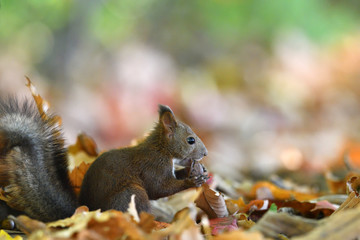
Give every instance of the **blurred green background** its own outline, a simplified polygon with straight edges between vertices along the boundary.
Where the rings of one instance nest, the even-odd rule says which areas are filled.
[[[25,75],[31,78],[39,93],[51,103],[53,110],[63,117],[65,134],[69,144],[74,142],[77,134],[83,131],[94,137],[102,150],[125,145],[151,128],[157,119],[157,103],[168,104],[180,119],[192,126],[206,144],[210,153],[205,161],[209,168],[228,176],[239,177],[241,171],[248,171],[258,175],[267,174],[279,169],[322,171],[331,163],[339,159],[349,146],[356,146],[360,138],[360,14],[358,1],[314,0],[310,1],[298,0],[255,1],[237,0],[178,1],[164,0],[116,1],[72,0],[0,0],[0,95],[12,94],[29,96],[29,92],[25,85]]]

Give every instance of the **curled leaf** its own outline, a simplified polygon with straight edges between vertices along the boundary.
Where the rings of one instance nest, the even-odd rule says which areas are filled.
[[[197,207],[201,208],[209,217],[210,219],[217,218],[227,217],[229,215],[228,212],[225,201],[223,197],[220,193],[215,191],[211,189],[210,188],[208,184],[204,184],[202,187],[203,191],[195,202]]]
[[[82,133],[77,136],[76,144],[75,142],[75,144],[68,147],[68,150],[69,154],[75,155],[79,153],[80,152],[84,152],[88,155],[93,157],[97,157],[98,156],[98,152],[97,145],[93,138],[86,134],[87,133]]]
[[[39,112],[41,116],[44,120],[49,120],[54,122],[58,126],[60,126],[62,123],[61,117],[57,115],[50,115],[49,116],[48,111],[50,107],[50,104],[38,94],[35,87],[32,83],[29,77],[26,77],[27,82],[26,86],[29,88],[32,95],[34,99],[37,106]]]
[[[356,195],[355,191],[354,191],[350,193],[348,197],[332,215],[336,214],[345,210],[355,208],[359,206],[360,204],[360,197]]]

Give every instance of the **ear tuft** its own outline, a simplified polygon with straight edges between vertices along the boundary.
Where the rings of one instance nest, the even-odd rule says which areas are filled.
[[[159,113],[160,117],[162,117],[160,116],[166,112],[170,112],[173,116],[174,115],[172,111],[169,106],[159,104],[158,106],[159,108]]]

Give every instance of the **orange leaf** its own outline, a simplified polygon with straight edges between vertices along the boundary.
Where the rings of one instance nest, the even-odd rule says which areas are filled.
[[[326,182],[329,189],[331,193],[336,194],[342,194],[346,193],[346,183],[345,179],[339,179],[334,176],[330,171],[329,171],[325,173]]]
[[[75,144],[68,147],[68,152],[73,155],[75,155],[80,152],[82,151],[86,153],[90,156],[96,157],[97,155],[98,157],[98,152],[97,145],[94,140],[90,136],[85,133],[82,133],[77,136],[77,140]]]
[[[70,172],[69,177],[76,194],[79,194],[81,186],[84,176],[91,164],[88,164],[84,162],[83,162],[78,166],[76,167]]]
[[[35,87],[32,83],[30,79],[31,78],[26,77],[27,81],[27,82],[26,86],[29,88],[32,95],[34,99],[37,106],[39,112],[41,116],[44,120],[48,120],[52,121],[58,125],[59,127],[62,123],[62,121],[60,116],[56,115],[48,115],[48,111],[50,107],[49,103],[38,94]]]
[[[155,218],[154,216],[150,214],[145,212],[141,212],[140,215],[140,220],[138,224],[139,227],[146,233],[150,233],[157,227],[157,223],[155,223],[154,218]]]
[[[304,193],[298,192],[291,190],[282,189],[275,185],[269,182],[263,181],[255,184],[252,188],[249,194],[249,197],[254,198],[256,198],[257,194],[257,191],[261,189],[262,188],[270,190],[271,193],[274,199],[280,200],[284,200],[295,199],[299,201],[305,201],[317,198],[320,195],[316,194],[308,193]]]

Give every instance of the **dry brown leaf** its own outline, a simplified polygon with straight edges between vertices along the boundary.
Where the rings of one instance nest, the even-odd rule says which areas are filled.
[[[69,174],[70,180],[73,186],[74,190],[77,195],[79,194],[83,178],[86,172],[90,166],[92,162],[96,159],[97,155],[98,155],[97,146],[95,142],[91,137],[84,133],[80,133],[77,137],[76,143],[68,147],[69,166],[68,167],[70,172]]]
[[[71,171],[82,164],[83,162],[87,164],[91,164],[95,160],[98,155],[97,147],[95,142],[91,137],[84,133],[82,133],[77,136],[77,140],[75,144],[69,146],[68,149],[68,153],[69,161],[68,165],[69,171]]]
[[[200,229],[190,217],[190,209],[181,213],[178,220],[173,224],[162,223],[154,221],[154,216],[147,213],[141,213],[139,222],[134,221],[133,217],[128,213],[124,213],[119,211],[111,210],[105,212],[95,211],[88,212],[86,207],[80,207],[72,217],[47,224],[42,228],[33,232],[28,239],[115,239],[143,240],[162,239],[166,237],[170,239],[188,239],[189,236],[192,239],[203,239],[201,233]]]
[[[346,185],[348,193],[354,192],[358,197],[360,194],[359,195],[360,186],[360,175],[358,174],[351,174],[347,179]]]
[[[120,239],[123,235],[125,238],[137,240],[145,239],[145,234],[137,227],[135,223],[130,220],[129,216],[121,212],[117,212],[104,221],[100,221],[97,219],[91,219],[88,223],[87,228],[82,231],[91,233],[90,236],[95,234],[100,236],[104,239]]]
[[[195,224],[194,220],[190,217],[191,209],[187,208],[177,213],[176,221],[175,219],[172,224],[165,229],[153,233],[152,236],[163,239],[162,238],[171,236],[172,238],[169,239],[181,239],[181,237],[184,233],[185,230],[196,227],[195,228],[197,229],[192,229],[192,231],[197,231],[200,235],[200,228]]]
[[[360,221],[360,207],[354,207],[356,208],[349,209],[345,211],[341,211],[334,215],[328,218],[324,219],[321,225],[316,228],[307,234],[292,238],[292,239],[297,240],[316,240],[321,239],[332,240],[336,240],[340,239],[345,240],[357,239],[360,235],[360,227],[359,229]]]
[[[203,184],[202,189],[204,190],[196,200],[195,202],[197,207],[201,209],[208,215],[210,219],[217,218],[227,217],[229,215],[224,198],[223,197],[220,193],[215,191],[211,189],[210,188],[208,184]]]
[[[80,152],[84,152],[90,156],[95,157],[97,157],[98,156],[98,152],[97,145],[94,140],[90,136],[85,133],[82,133],[77,136],[76,144],[75,142],[75,144],[68,147],[68,150],[69,154],[75,155],[79,153]]]
[[[345,210],[354,208],[360,206],[360,198],[357,196],[356,196],[355,192],[351,192],[345,202],[342,204],[340,206],[332,215],[333,215]]]
[[[360,205],[360,195],[359,191],[360,183],[360,178],[358,174],[353,174],[348,180],[346,184],[348,192],[350,193],[348,197],[333,214],[349,209],[354,208]]]
[[[76,209],[74,214],[71,217],[63,219],[58,220],[53,222],[47,223],[47,227],[50,228],[65,228],[73,226],[76,224],[82,223],[85,224],[89,219],[94,217],[98,215],[100,215],[100,210],[94,211],[88,211],[88,208],[85,206],[81,206]],[[79,227],[80,228],[84,226]]]
[[[194,202],[202,192],[201,188],[191,188],[186,190],[185,190],[173,195],[166,198],[162,198],[155,201],[151,201],[151,203],[152,213],[157,217],[159,221],[170,222],[171,222],[177,212],[192,205],[193,205]]]
[[[290,215],[286,213],[279,213],[268,211],[249,231],[261,232],[266,236],[276,238],[280,234],[284,234],[288,237],[290,237],[303,234],[308,232],[315,228],[318,224],[318,220],[309,219],[298,216]]]
[[[239,228],[248,229],[249,229],[255,225],[255,222],[249,219],[247,215],[242,213],[238,214],[236,214],[236,218],[238,219],[237,224]]]
[[[358,187],[360,183],[360,174],[355,172],[349,172],[346,176],[345,178],[340,179],[335,177],[332,173],[328,171],[325,175],[326,181],[329,189],[331,193],[337,194],[341,194],[348,193],[358,188]]]
[[[295,200],[288,201],[280,200],[251,200],[245,207],[241,209],[241,211],[250,215],[249,218],[254,221],[256,221],[262,217],[272,204],[276,205],[278,209],[286,207],[287,208],[291,208],[296,213],[304,217],[316,219],[320,217],[324,217],[329,216],[334,212],[334,208],[332,204],[330,208],[329,205],[323,205],[315,203],[307,202],[302,202]]]
[[[143,228],[138,226],[136,222],[132,220],[132,218],[129,214],[113,210],[112,210],[101,213],[98,211],[87,212],[82,211],[78,211],[79,213],[73,215],[72,217],[47,224],[47,228],[36,231],[28,238],[31,239],[38,239],[41,237],[53,239],[59,238],[76,239],[80,239],[87,236],[96,236],[96,239],[117,239],[123,236],[127,237],[127,239],[147,239],[148,237],[146,232],[142,230]],[[143,224],[144,229],[149,229],[149,223]],[[149,219],[144,218],[144,222],[149,221]]]

